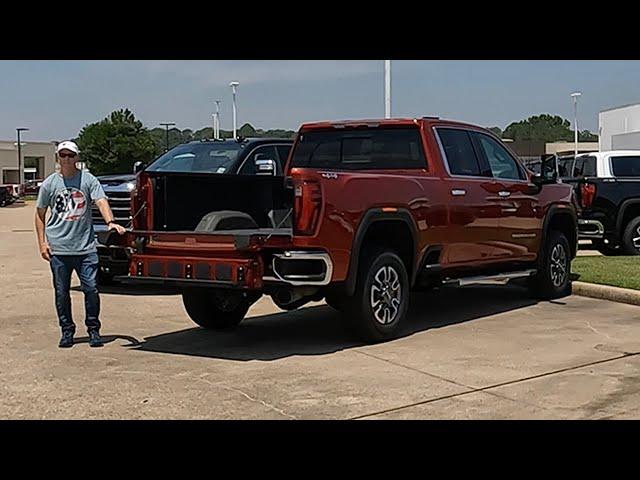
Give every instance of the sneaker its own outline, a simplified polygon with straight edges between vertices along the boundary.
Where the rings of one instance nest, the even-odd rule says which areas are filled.
[[[59,344],[59,348],[67,348],[72,347],[74,343],[73,339],[74,335],[74,332],[72,332],[66,331],[68,332],[63,332]]]
[[[90,347],[101,347],[103,346],[103,342],[101,337],[98,331],[90,331],[89,334],[89,343]]]

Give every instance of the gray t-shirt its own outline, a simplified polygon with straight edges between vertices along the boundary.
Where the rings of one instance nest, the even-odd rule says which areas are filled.
[[[82,255],[97,252],[91,213],[91,206],[92,202],[106,197],[101,184],[93,175],[86,171],[79,171],[73,178],[65,178],[61,173],[54,173],[45,179],[40,188],[37,201],[37,208],[51,208],[51,216],[46,226],[45,233],[53,255]]]

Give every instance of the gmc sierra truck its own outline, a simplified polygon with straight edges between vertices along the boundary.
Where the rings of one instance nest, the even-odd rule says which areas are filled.
[[[124,236],[110,235],[110,242],[122,241],[130,251],[130,271],[123,280],[135,283],[159,283],[181,287],[185,310],[194,322],[207,329],[233,328],[244,318],[250,305],[266,293],[278,307],[288,310],[322,299],[343,313],[364,341],[377,342],[398,336],[409,306],[409,292],[444,285],[460,286],[478,283],[502,284],[512,279],[523,278],[538,298],[556,298],[570,294],[570,264],[577,251],[577,222],[571,186],[557,182],[557,169],[543,167],[539,175],[526,170],[516,156],[491,132],[478,126],[431,117],[310,123],[301,125],[284,170],[285,178],[215,174],[183,170],[163,171],[151,165],[138,174],[132,209],[142,212],[133,219],[134,230]]]
[[[594,246],[604,255],[640,255],[640,151],[610,151],[579,155],[576,160],[576,170],[572,181],[575,185],[577,197],[580,205],[579,216],[579,238],[591,239]]]

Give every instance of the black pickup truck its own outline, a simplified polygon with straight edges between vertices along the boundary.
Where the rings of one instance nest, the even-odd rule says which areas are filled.
[[[627,155],[617,155],[613,152],[604,159],[603,166],[610,169],[609,176],[586,176],[577,180],[575,190],[580,209],[579,216],[581,238],[591,238],[594,245],[604,255],[640,255],[640,150],[635,156]],[[599,162],[602,154],[592,154]]]

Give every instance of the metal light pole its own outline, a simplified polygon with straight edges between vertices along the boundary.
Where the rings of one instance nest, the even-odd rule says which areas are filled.
[[[385,118],[391,118],[391,60],[385,60],[384,63],[385,90]]]
[[[160,123],[160,125],[165,126],[166,130],[166,147],[165,151],[168,151],[169,149],[169,141],[168,137],[169,133],[169,126],[175,126],[176,124],[172,122],[163,122],[165,123]]]
[[[233,107],[233,139],[235,140],[237,137],[237,124],[236,97],[236,89],[239,84],[240,83],[236,81],[232,81],[229,85],[230,85],[232,89]]]
[[[24,174],[22,166],[21,145],[21,140],[20,135],[21,131],[28,131],[28,128],[18,127],[20,128],[16,128],[17,136],[17,141],[18,163],[18,182],[20,186],[24,183]]]
[[[216,105],[216,112],[215,116],[216,120],[216,128],[215,137],[216,139],[220,139],[220,115],[219,113],[221,100],[217,100],[215,101]]]
[[[576,157],[578,154],[578,133],[577,110],[577,103],[578,99],[581,95],[581,92],[574,92],[570,94],[573,99],[574,107],[574,153]]]

